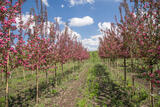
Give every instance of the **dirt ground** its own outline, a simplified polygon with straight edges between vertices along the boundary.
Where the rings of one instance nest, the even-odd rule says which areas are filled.
[[[58,95],[58,96],[53,97],[50,104],[47,104],[46,107],[52,107],[54,105],[56,107],[75,107],[78,99],[82,98],[83,97],[80,91],[81,87],[82,89],[86,81],[87,75],[86,76],[87,69],[86,67],[83,71],[79,72],[78,77],[78,79],[69,81],[70,82],[65,83],[65,86],[63,87],[68,87],[64,90],[61,90]]]

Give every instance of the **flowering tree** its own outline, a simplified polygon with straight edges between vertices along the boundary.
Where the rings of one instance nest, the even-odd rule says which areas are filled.
[[[7,0],[3,1],[0,1],[0,12],[1,10],[0,15],[0,47],[1,59],[0,63],[1,61],[0,67],[4,69],[6,76],[6,107],[8,107],[8,75],[10,74],[10,70],[13,65],[12,61],[13,61],[14,58],[13,57],[17,52],[14,48],[14,40],[16,37],[13,32],[17,28],[13,25],[16,23],[15,18],[17,17],[17,13],[20,12],[17,10],[20,10],[20,6],[18,2],[15,3],[15,5],[11,5],[13,4]]]
[[[72,42],[70,35],[68,33],[68,27],[66,27],[64,32],[61,33],[57,38],[56,46],[57,58],[55,58],[59,60],[57,61],[61,63],[62,71],[63,73],[63,64],[64,64],[69,60],[70,56],[71,49],[70,44],[70,42]]]
[[[112,48],[114,46],[113,41],[111,42],[110,43],[111,39],[109,39],[110,33],[105,33],[108,35],[107,36],[100,39],[99,54],[102,57],[109,57],[109,58],[114,54],[115,56],[115,50],[119,49],[119,53],[118,57],[124,57],[124,65],[126,65],[125,62],[126,64],[125,58],[130,57],[131,57],[131,64],[133,68],[133,58],[136,57],[143,60],[144,61],[144,65],[148,66],[148,70],[149,71],[145,72],[145,76],[149,78],[147,79],[150,80],[151,100],[151,106],[153,107],[153,95],[152,97],[153,91],[153,87],[154,85],[158,85],[159,81],[159,69],[154,72],[153,70],[154,66],[154,65],[158,64],[160,56],[160,35],[159,30],[160,26],[159,25],[160,13],[159,8],[160,10],[160,2],[157,0],[146,1],[144,0],[133,0],[131,1],[135,3],[134,7],[131,12],[126,1],[127,0],[125,0],[121,3],[120,8],[121,20],[119,24],[117,21],[117,32],[120,32],[119,36],[120,38],[118,44],[115,44],[115,45],[120,47],[112,50],[111,46]],[[123,18],[122,13],[122,8],[124,8],[125,12],[125,16]],[[112,52],[111,55],[106,55],[110,53],[107,52]],[[109,51],[108,51],[110,47],[111,50]]]
[[[154,78],[154,74],[155,73],[153,70],[154,65],[158,63],[160,56],[159,52],[160,46],[160,34],[159,30],[160,26],[159,27],[160,19],[160,10],[159,12],[160,6],[160,2],[156,0],[151,0],[153,1],[144,1],[139,2],[142,5],[135,7],[141,9],[141,11],[137,11],[137,14],[139,14],[139,23],[137,36],[139,37],[138,42],[138,47],[139,51],[138,51],[140,56],[144,61],[144,62],[148,67],[149,69],[148,74],[150,78],[149,77],[150,82],[151,106],[153,107],[153,95],[152,97],[153,91],[153,84],[155,84],[159,82],[159,79],[157,82],[157,77]],[[136,2],[135,1],[136,6],[138,2]]]
[[[70,60],[72,60],[72,55],[75,54],[77,59],[81,61],[88,58],[89,54],[85,48],[83,48],[82,44],[74,40],[68,32],[68,28],[66,27],[65,31],[60,33],[56,28],[58,25],[48,22],[47,15],[47,10],[45,6],[45,11],[43,11],[43,7],[42,0],[41,1],[41,9],[39,13],[38,2],[38,0],[36,0],[37,2],[37,8],[39,15],[36,14],[34,9],[31,9],[30,17],[26,23],[25,24],[22,20],[22,14],[21,9],[22,3],[26,0],[19,0],[13,6],[12,0],[10,0],[11,2],[7,0],[3,1],[0,1],[0,56],[0,70],[4,72],[6,76],[6,107],[8,107],[8,77],[11,72],[11,68],[12,69],[22,66],[24,67],[24,70],[29,69],[33,71],[36,71],[36,103],[38,103],[38,99],[39,93],[38,95],[39,88],[38,81],[39,75],[38,75],[40,70],[46,70],[46,71],[55,64],[57,63],[61,63],[62,69],[63,72],[63,64]],[[19,34],[15,34],[14,30],[18,30]],[[48,82],[48,73],[46,72],[47,84]],[[19,22],[15,22],[18,20],[16,20],[19,16]],[[78,45],[74,46],[74,41]],[[27,39],[23,38],[27,36]]]

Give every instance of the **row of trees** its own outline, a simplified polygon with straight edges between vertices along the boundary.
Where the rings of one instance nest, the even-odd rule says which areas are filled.
[[[8,107],[8,77],[11,73],[11,69],[13,72],[15,68],[22,67],[23,65],[24,70],[28,70],[35,71],[36,73],[36,103],[38,103],[38,75],[40,70],[46,70],[52,67],[56,67],[60,63],[62,67],[62,73],[63,71],[63,64],[64,64],[69,61],[82,61],[89,58],[89,54],[87,50],[83,47],[81,42],[79,42],[75,35],[73,36],[74,35],[68,31],[69,27],[66,25],[65,29],[62,33],[59,29],[59,26],[57,20],[55,23],[49,22],[47,16],[48,16],[46,7],[43,5],[42,0],[36,0],[37,4],[37,10],[33,9],[31,9],[29,18],[26,23],[22,19],[22,14],[21,9],[23,4],[23,0],[19,0],[16,2],[12,2],[12,0],[8,1],[9,0],[3,0],[5,1],[0,1],[0,68],[2,72],[0,73],[5,73],[6,87],[6,107]],[[48,72],[46,72],[46,75],[48,75]],[[16,21],[18,18],[18,22]],[[38,14],[35,13],[37,12]]]
[[[160,73],[159,66],[157,70],[154,70],[155,65],[159,63],[160,55],[160,4],[159,0],[131,0],[132,4],[134,4],[134,6],[130,9],[126,1],[127,0],[123,0],[119,7],[121,18],[120,22],[117,21],[117,18],[116,20],[116,24],[111,24],[111,29],[106,29],[105,31],[101,30],[105,36],[102,38],[100,38],[99,52],[99,56],[102,58],[108,58],[112,60],[114,60],[118,58],[124,58],[124,79],[126,82],[126,58],[130,58],[131,60],[131,66],[133,72],[133,67],[134,59],[142,60],[144,63],[143,67],[146,67],[147,69],[144,73],[145,75],[148,79],[150,83],[151,105],[153,107],[153,86],[160,86]],[[124,9],[125,13],[123,17],[122,13],[122,9]]]

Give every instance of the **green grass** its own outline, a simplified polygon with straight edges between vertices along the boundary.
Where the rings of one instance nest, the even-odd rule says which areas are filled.
[[[77,103],[78,107],[84,106],[88,107],[87,104],[94,106],[98,106],[101,105],[101,107],[113,106],[116,107],[122,107],[127,105],[131,107],[139,107],[148,97],[147,91],[143,89],[145,88],[141,88],[140,90],[136,90],[133,94],[131,80],[132,79],[128,78],[127,83],[128,83],[126,87],[123,87],[123,72],[118,72],[120,73],[116,74],[117,72],[110,69],[108,69],[108,67],[100,62],[95,62],[93,66],[89,70],[86,84],[85,89],[83,89],[81,90],[83,94],[84,97],[78,102]],[[99,99],[102,97],[104,99]],[[96,104],[94,103],[95,101],[96,103]],[[108,93],[103,93],[106,92]],[[101,96],[104,95],[106,96]]]
[[[24,107],[26,102],[26,104],[32,103],[30,104],[34,104],[35,102],[35,94],[36,80],[36,76],[34,71],[33,70],[33,75],[31,71],[25,71],[25,80],[23,77],[21,67],[18,69],[16,69],[16,70],[13,74],[11,79],[9,79],[9,89],[10,103],[13,107],[13,105],[20,105],[18,103],[23,103]],[[49,69],[50,73],[48,73],[49,83],[47,86],[46,81],[45,72],[41,71],[39,71],[39,85],[40,93],[47,93],[48,88],[52,88],[54,83],[54,69],[50,68],[52,69]],[[70,63],[64,64],[64,71],[62,75],[61,67],[58,67],[57,72],[57,77],[58,81],[57,85],[61,84],[62,82],[63,81],[67,81],[66,77],[71,79],[68,75],[72,74],[74,71],[73,66],[79,67],[75,64],[72,62],[68,62]],[[0,94],[1,98],[3,98],[5,94],[5,84],[4,84],[0,86]],[[72,77],[73,80],[78,79],[78,78],[76,75],[74,78]],[[55,90],[53,91],[52,89],[51,93],[54,94],[56,94]],[[80,69],[78,68],[74,69],[76,70]],[[18,102],[17,104],[14,102],[17,102],[18,100]]]
[[[133,73],[133,72],[130,71],[130,59],[127,59],[127,83],[125,87],[124,88],[123,66],[122,68],[123,63],[123,59],[118,59],[118,67],[111,65],[107,65],[106,62],[104,63],[99,59],[98,54],[97,52],[90,52],[90,59],[82,63],[77,66],[79,64],[74,62],[70,62],[64,65],[64,74],[62,74],[61,66],[58,66],[57,73],[57,78],[56,76],[57,81],[55,86],[54,68],[49,68],[50,73],[48,73],[49,84],[46,84],[46,81],[45,72],[41,71],[39,72],[39,76],[40,94],[41,92],[40,99],[41,103],[35,106],[40,107],[44,107],[46,102],[47,102],[51,103],[52,99],[47,97],[52,97],[58,94],[59,93],[59,89],[66,90],[67,88],[66,83],[72,81],[78,80],[80,78],[79,77],[78,73],[84,70],[84,66],[87,66],[89,72],[87,72],[87,80],[85,85],[86,86],[81,89],[80,89],[83,94],[83,98],[81,99],[77,99],[77,107],[92,107],[94,106],[99,107],[99,105],[94,103],[100,103],[103,105],[100,107],[106,107],[108,102],[110,101],[113,106],[119,105],[119,107],[124,106],[126,100],[127,104],[130,104],[136,106],[134,107],[138,107],[141,105],[150,103],[149,102],[149,91],[144,84],[140,83],[135,80],[135,86],[134,84],[135,91],[134,95],[133,93],[132,74],[136,75],[138,71],[139,67],[140,69],[144,63],[141,59],[135,66],[137,71]],[[10,102],[11,106],[17,106],[21,104],[18,103],[24,103],[20,106],[28,106],[28,104],[34,106],[35,104],[35,95],[36,77],[35,73],[33,70],[33,75],[31,71],[25,71],[25,80],[23,77],[22,67],[20,67],[13,72],[12,77],[9,81],[9,92]],[[104,96],[107,97],[103,100],[99,101],[98,97],[100,96],[100,92],[102,91],[102,84],[107,84],[109,85],[104,88],[108,88],[110,92],[109,96]],[[4,107],[5,93],[5,84],[1,84],[0,87],[0,106]],[[155,95],[155,107],[159,107],[160,105],[160,98],[156,93]],[[113,88],[117,91],[118,91],[119,97],[123,95],[127,97],[119,100],[118,100],[114,93]],[[76,64],[75,72],[73,66],[75,66]],[[139,78],[145,81],[144,78]],[[154,70],[156,70],[156,66],[155,65]],[[53,105],[53,107],[55,106],[57,105]],[[125,99],[128,98],[129,100]]]

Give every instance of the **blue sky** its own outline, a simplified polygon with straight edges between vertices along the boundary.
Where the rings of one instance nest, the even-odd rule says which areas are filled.
[[[63,23],[67,22],[72,30],[77,34],[81,36],[81,38],[80,39],[85,47],[92,51],[92,50],[96,50],[98,46],[98,37],[100,37],[102,36],[100,32],[99,33],[99,28],[109,28],[111,22],[115,22],[115,18],[114,20],[115,14],[119,19],[119,12],[118,8],[121,0],[43,0],[43,2],[47,7],[49,17],[49,21],[53,22],[55,17],[57,17],[59,20],[60,25],[61,23],[61,27],[63,30]],[[27,2],[25,2],[22,9],[23,13],[24,14],[25,14],[31,10],[29,9],[36,6],[35,1],[36,0],[27,0]]]

